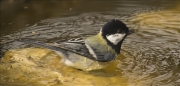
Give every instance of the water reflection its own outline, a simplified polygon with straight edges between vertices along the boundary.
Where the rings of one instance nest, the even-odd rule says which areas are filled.
[[[179,7],[175,8],[171,8],[171,6],[175,6],[176,1],[153,1],[148,2],[142,1],[139,2],[135,1],[97,1],[82,1],[78,2],[71,0],[69,1],[63,1],[54,3],[52,2],[48,5],[43,2],[36,2],[30,1],[29,3],[25,3],[25,8],[20,2],[16,3],[20,8],[26,9],[23,11],[17,11],[17,17],[20,16],[25,15],[24,20],[21,16],[19,20],[5,17],[2,19],[1,28],[6,29],[1,36],[1,43],[2,49],[0,50],[4,52],[10,49],[20,49],[18,50],[13,50],[6,52],[4,63],[0,62],[0,84],[9,86],[14,85],[61,85],[65,86],[74,85],[106,85],[113,86],[111,85],[132,86],[180,86],[180,80],[180,35],[179,21],[180,14]],[[96,34],[104,23],[113,18],[121,20],[127,24],[130,28],[135,30],[135,33],[130,36],[123,42],[121,54],[114,64],[112,64],[108,67],[102,70],[97,70],[89,72],[88,73],[71,68],[59,63],[59,57],[49,50],[37,48],[23,48],[26,47],[35,47],[26,44],[12,41],[13,39],[22,38],[31,38],[47,42],[52,42],[64,39],[75,37],[87,36]],[[4,11],[5,8],[0,8],[3,16],[9,14]],[[11,62],[10,57],[16,57],[18,62]],[[7,9],[15,10],[15,8],[6,8]],[[46,8],[47,12],[42,11]],[[26,58],[30,56],[35,58]],[[12,24],[8,24],[9,20]],[[17,59],[24,59],[23,61]],[[26,57],[25,53],[28,53]],[[41,60],[37,59],[41,57]],[[11,13],[16,13],[15,11]],[[22,63],[26,61],[29,62]]]

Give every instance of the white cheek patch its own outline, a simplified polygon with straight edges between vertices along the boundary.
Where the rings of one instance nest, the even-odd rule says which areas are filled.
[[[117,34],[106,35],[106,37],[109,41],[115,45],[118,43],[124,38],[125,34],[126,33],[121,34],[119,33],[115,33]]]

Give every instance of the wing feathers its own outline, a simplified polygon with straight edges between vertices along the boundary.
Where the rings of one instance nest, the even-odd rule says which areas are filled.
[[[68,41],[68,42],[52,43],[44,43],[40,42],[27,39],[20,39],[17,41],[24,42],[31,44],[38,45],[42,47],[43,47],[57,51],[61,52],[65,54],[67,54],[67,52],[72,52],[85,57],[90,59],[95,60],[102,62],[106,62],[112,60],[114,58],[114,54],[107,52],[101,52],[97,50],[98,49],[92,47],[86,43],[85,43],[84,39],[83,41],[81,37],[80,39],[73,39]]]
[[[92,49],[88,44],[85,44],[90,54],[96,59],[97,59],[97,56]]]

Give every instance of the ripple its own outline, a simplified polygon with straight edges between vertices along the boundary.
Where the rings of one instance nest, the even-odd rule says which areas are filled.
[[[123,43],[122,49],[125,51],[120,53],[126,57],[123,60],[119,59],[119,63],[117,67],[122,70],[124,71],[122,72],[124,77],[128,77],[129,83],[133,83],[128,85],[131,86],[139,86],[143,85],[152,86],[156,85],[163,86],[178,86],[179,84],[173,81],[178,81],[180,76],[178,71],[178,67],[180,60],[180,47],[179,42],[180,34],[178,31],[180,30],[179,26],[179,12],[169,11],[164,11],[160,12],[144,13],[131,17],[133,19],[127,20],[130,22],[129,23],[133,24],[132,27],[136,27],[137,31],[133,34],[129,36],[128,37]],[[166,27],[169,26],[168,28]]]
[[[180,12],[178,11],[154,11],[150,12],[147,12],[139,14],[130,19],[129,21],[134,23],[135,24],[139,25],[140,27],[144,29],[145,28],[151,28],[155,27],[166,29],[173,28],[175,30],[179,31],[180,27],[179,29],[180,23],[179,24],[180,20]]]

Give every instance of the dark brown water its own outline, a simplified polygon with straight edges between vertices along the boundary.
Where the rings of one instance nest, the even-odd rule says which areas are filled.
[[[116,85],[127,86],[180,86],[180,0],[151,0],[147,1],[141,0],[133,1],[135,0],[129,0],[101,1],[103,0],[95,1],[96,0],[88,1],[84,0],[52,1],[42,1],[20,0],[22,1],[6,0],[8,1],[2,0],[0,4],[1,28],[0,27],[1,58],[7,50],[16,49],[27,47],[28,45],[13,41],[14,39],[23,38],[31,38],[42,41],[47,42],[52,42],[64,39],[67,39],[75,37],[85,37],[90,36],[95,34],[99,31],[103,24],[112,19],[118,19],[126,23],[129,28],[135,30],[135,33],[129,36],[123,43],[120,57],[117,59],[115,64],[105,69],[105,73],[100,71],[94,71],[88,74],[74,69],[70,70],[65,70],[69,76],[78,78],[82,78],[82,77],[86,80],[90,80],[91,82],[85,84],[92,86],[102,84],[108,86]],[[20,85],[24,85],[24,82],[21,82],[21,80],[11,81],[12,76],[7,78],[7,73],[0,70],[0,85],[5,86]],[[83,84],[78,84],[76,85],[84,85],[84,82],[78,82]],[[80,76],[73,75],[72,73],[75,73]],[[32,85],[38,83],[34,81]],[[67,86],[73,84],[66,84]],[[107,76],[110,74],[113,76]],[[70,81],[69,83],[75,83]],[[40,85],[44,85],[42,82]]]

